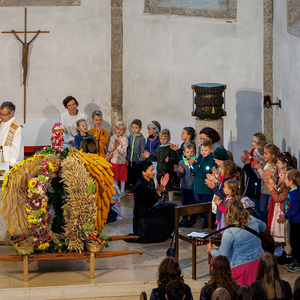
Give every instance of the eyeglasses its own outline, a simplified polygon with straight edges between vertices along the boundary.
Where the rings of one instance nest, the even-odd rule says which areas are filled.
[[[10,113],[5,114],[1,113],[0,112],[0,116],[8,116]]]

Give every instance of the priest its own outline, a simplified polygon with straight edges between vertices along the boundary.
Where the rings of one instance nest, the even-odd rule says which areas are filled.
[[[11,101],[6,101],[1,104],[0,109],[0,116],[1,120],[0,127],[0,157],[2,163],[9,163],[14,164],[24,159],[24,145],[22,131],[22,127],[17,121],[14,116],[15,110],[15,106]]]

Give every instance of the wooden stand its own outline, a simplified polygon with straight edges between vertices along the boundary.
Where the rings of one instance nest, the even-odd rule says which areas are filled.
[[[75,252],[65,253],[39,253],[27,255],[18,255],[0,256],[0,261],[23,261],[23,281],[28,283],[28,262],[32,261],[60,260],[79,259],[89,259],[90,263],[90,279],[95,279],[95,258],[100,258],[120,256],[132,254],[137,254],[142,255],[145,251],[105,251],[103,252],[83,252],[79,253]],[[140,237],[136,236],[111,236],[112,241],[124,239],[136,239]]]

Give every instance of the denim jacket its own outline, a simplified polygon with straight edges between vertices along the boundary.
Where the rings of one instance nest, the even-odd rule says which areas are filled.
[[[230,264],[231,268],[232,268],[254,261],[258,259],[263,250],[261,245],[261,241],[258,237],[242,228],[237,227],[233,227],[225,230],[223,235],[221,244],[219,250],[213,250],[211,254],[213,258],[220,255],[224,255],[228,257]],[[262,232],[266,230],[266,224],[260,220],[250,215],[251,220],[248,225],[249,228],[253,229],[258,232]]]

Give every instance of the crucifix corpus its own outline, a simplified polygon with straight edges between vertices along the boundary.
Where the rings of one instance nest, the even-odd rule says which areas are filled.
[[[40,33],[49,33],[49,31],[39,31],[41,30],[35,31],[27,31],[27,8],[25,8],[25,26],[24,31],[17,31],[13,30],[9,31],[2,31],[2,33],[6,33],[13,34],[16,38],[22,45],[22,58],[23,76],[24,96],[24,123],[26,123],[26,86],[28,67],[28,61],[29,47],[31,43],[35,40]],[[28,42],[27,41],[27,36],[28,32],[30,34],[35,34],[33,38]],[[18,35],[18,33],[20,34],[24,33],[24,41],[22,41]]]

